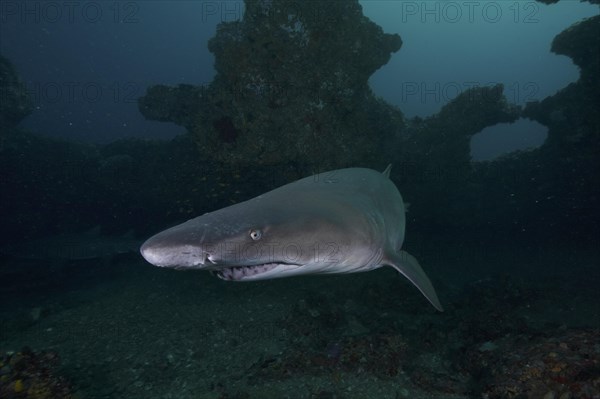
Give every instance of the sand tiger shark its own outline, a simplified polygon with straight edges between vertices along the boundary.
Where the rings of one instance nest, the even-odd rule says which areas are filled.
[[[400,193],[389,177],[391,165],[382,173],[368,168],[350,168],[321,173],[298,180],[253,198],[195,218],[161,232],[148,239],[140,248],[142,256],[153,265],[178,269],[198,269],[210,271],[220,279],[232,281],[251,281],[309,274],[352,273],[369,271],[385,265],[393,267],[412,282],[437,310],[444,310],[429,279],[415,258],[401,249],[405,235],[405,206]]]

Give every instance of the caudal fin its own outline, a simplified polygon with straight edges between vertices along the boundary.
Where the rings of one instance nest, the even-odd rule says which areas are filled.
[[[430,302],[438,311],[443,311],[443,307],[441,305],[434,288],[424,271],[414,257],[405,251],[399,251],[399,254],[393,253],[386,256],[386,263],[393,267],[397,270],[412,282]]]

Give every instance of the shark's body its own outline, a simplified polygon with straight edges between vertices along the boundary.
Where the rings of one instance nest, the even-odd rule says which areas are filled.
[[[432,284],[414,257],[401,250],[405,231],[405,208],[401,195],[389,177],[390,166],[382,173],[366,168],[352,168],[336,170],[304,178],[243,202],[195,218],[157,234],[146,241],[141,248],[141,253],[147,261],[157,266],[184,269],[201,269],[211,271],[222,279],[239,281],[260,280],[306,274],[337,273],[350,273],[368,271],[387,265],[392,266],[409,279],[438,310],[442,308]]]

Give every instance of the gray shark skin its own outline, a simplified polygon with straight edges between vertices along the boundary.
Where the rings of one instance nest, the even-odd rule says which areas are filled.
[[[180,269],[197,269],[210,271],[221,279],[233,281],[252,281],[308,274],[350,273],[370,271],[385,265],[393,267],[411,281],[439,312],[443,310],[433,286],[416,259],[401,249],[405,233],[405,208],[401,195],[389,177],[391,165],[383,173],[364,168],[341,169],[310,176],[280,187],[254,198],[195,218],[161,232],[148,239],[140,249],[142,256],[150,263],[156,266]]]

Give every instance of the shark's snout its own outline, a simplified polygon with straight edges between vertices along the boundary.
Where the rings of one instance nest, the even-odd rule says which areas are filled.
[[[158,235],[147,240],[140,248],[140,252],[146,261],[156,266],[165,267],[200,268],[209,262],[207,253],[200,247],[192,245],[180,244],[172,244]]]

